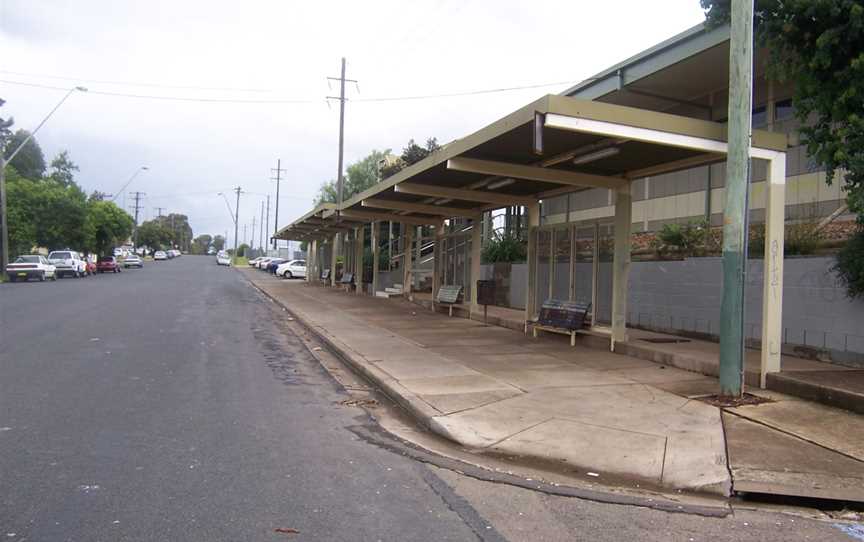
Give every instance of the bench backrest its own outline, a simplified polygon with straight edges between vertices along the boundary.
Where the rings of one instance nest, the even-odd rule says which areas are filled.
[[[443,285],[439,287],[436,301],[439,303],[453,304],[457,304],[462,291],[462,286],[456,285]]]
[[[321,280],[328,280],[330,277],[330,269],[324,269],[321,274]]]
[[[590,309],[591,303],[582,303],[563,300],[549,299],[542,304],[538,321],[542,325],[570,330],[574,330],[582,328],[585,322],[585,317]]]
[[[345,284],[352,284],[353,282],[353,277],[354,277],[353,273],[343,273],[343,274],[340,280],[340,283]]]

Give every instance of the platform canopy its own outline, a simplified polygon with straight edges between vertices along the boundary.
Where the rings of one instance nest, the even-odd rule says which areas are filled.
[[[321,205],[278,232],[277,237],[283,239],[307,239],[326,236],[375,220],[390,220],[414,225],[435,224],[448,217],[477,217],[482,211],[515,205],[528,205],[555,195],[598,187],[621,190],[632,180],[725,160],[726,146],[726,126],[718,123],[622,106],[553,95],[548,95],[466,137],[449,143],[423,160],[403,170],[344,202],[340,209],[332,204]],[[760,151],[786,152],[786,135],[777,133],[753,131],[753,158],[760,158]]]

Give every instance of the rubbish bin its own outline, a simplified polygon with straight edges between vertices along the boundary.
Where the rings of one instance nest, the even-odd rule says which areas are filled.
[[[476,284],[477,292],[477,303],[484,306],[484,326],[487,322],[488,305],[495,304],[495,280],[478,280]]]

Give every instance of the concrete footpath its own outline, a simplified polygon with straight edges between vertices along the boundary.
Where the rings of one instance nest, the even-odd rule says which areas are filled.
[[[612,485],[641,485],[729,495],[734,490],[864,500],[864,424],[858,415],[770,392],[759,392],[773,402],[723,411],[697,399],[714,379],[701,374],[583,346],[570,347],[565,337],[547,336],[536,339],[517,331],[434,313],[404,300],[367,297],[300,281],[285,281],[246,267],[239,269],[252,283],[289,310],[339,354],[431,430],[474,451],[566,465],[578,475]],[[827,415],[834,426],[821,423]]]

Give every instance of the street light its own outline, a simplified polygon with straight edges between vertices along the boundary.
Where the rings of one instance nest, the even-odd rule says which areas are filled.
[[[59,108],[75,91],[86,92],[88,89],[82,86],[77,86],[70,89],[57,104],[44,118],[39,124],[9,156],[7,160],[5,157],[5,142],[0,142],[0,246],[0,277],[5,278],[8,261],[8,235],[7,212],[5,177],[5,168],[8,162],[11,162],[21,150],[35,135],[39,130]]]

